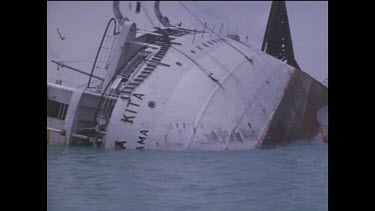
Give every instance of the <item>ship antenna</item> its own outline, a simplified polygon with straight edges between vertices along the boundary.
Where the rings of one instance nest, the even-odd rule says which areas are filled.
[[[121,25],[123,25],[126,21],[130,21],[129,20],[127,17],[123,17],[123,16],[120,10],[119,5],[119,1],[113,1],[113,11],[116,18],[120,24]]]
[[[169,19],[168,20],[167,16],[163,16],[161,12],[160,11],[159,4],[160,6],[160,1],[155,1],[154,8],[155,13],[157,17],[161,24],[165,27],[174,27],[174,26],[170,24]]]

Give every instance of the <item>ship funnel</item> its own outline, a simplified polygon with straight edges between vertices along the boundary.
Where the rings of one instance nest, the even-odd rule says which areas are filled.
[[[161,24],[165,27],[174,27],[174,26],[170,24],[169,19],[168,20],[167,16],[163,16],[160,11],[159,4],[160,6],[160,1],[155,1],[155,3],[154,7],[155,13],[157,17]]]
[[[285,1],[272,1],[272,4],[265,33],[263,41],[261,50],[277,58],[282,61],[286,61],[286,63],[296,68],[300,69],[300,68],[295,59],[294,54],[292,41],[288,19]]]
[[[123,23],[130,20],[126,17],[123,17],[123,16],[120,10],[119,5],[119,1],[113,1],[113,8],[114,14],[116,18],[120,24],[121,25],[125,24]]]

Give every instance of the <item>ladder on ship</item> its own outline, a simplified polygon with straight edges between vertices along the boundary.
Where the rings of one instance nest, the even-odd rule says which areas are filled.
[[[169,66],[170,65],[161,63],[162,58],[165,56],[170,46],[171,45],[160,42],[158,43],[153,43],[157,46],[160,46],[157,52],[151,54],[151,52],[146,49],[141,50],[124,63],[124,67],[119,69],[119,70],[113,79],[108,86],[103,89],[102,96],[97,109],[97,113],[94,118],[96,131],[96,136],[94,140],[94,144],[104,146],[105,142],[104,138],[105,138],[107,128],[114,106],[115,102],[110,100],[112,98],[120,98],[123,100],[129,100],[134,90],[148,78],[156,68],[159,65]],[[146,63],[145,67],[139,68],[139,67],[143,62],[147,62]]]

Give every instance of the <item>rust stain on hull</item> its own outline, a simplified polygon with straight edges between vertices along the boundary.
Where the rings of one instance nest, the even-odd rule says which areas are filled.
[[[300,70],[296,69],[281,101],[271,121],[270,126],[264,139],[263,144],[283,144],[289,141],[299,139],[311,139],[315,137],[319,131],[320,125],[318,122],[316,117],[318,110],[324,106],[328,105],[328,89],[310,76]]]

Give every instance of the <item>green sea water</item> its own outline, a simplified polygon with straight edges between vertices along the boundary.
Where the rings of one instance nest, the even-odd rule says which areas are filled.
[[[52,145],[47,145],[47,207],[49,211],[106,211],[135,210],[246,210],[313,211],[328,210],[328,145],[323,143],[300,141],[289,145],[263,149],[236,151],[223,151],[219,152],[203,151],[120,151],[97,148],[83,147],[71,147]]]

